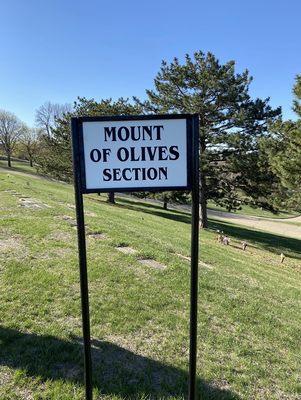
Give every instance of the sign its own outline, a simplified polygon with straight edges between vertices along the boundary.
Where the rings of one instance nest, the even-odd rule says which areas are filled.
[[[191,186],[190,178],[191,164],[192,134],[191,116],[178,115],[157,116],[78,118],[77,123],[77,132],[81,162],[81,184],[83,193],[118,191],[178,190],[183,189],[189,190]]]
[[[96,192],[127,191],[191,190],[192,207],[190,295],[190,337],[188,399],[195,400],[197,396],[196,387],[197,327],[198,281],[199,223],[199,124],[198,115],[154,115],[150,116],[93,117],[80,117],[71,119],[75,195],[78,241],[82,319],[84,346],[85,389],[86,400],[93,400],[91,347],[89,302],[84,211],[83,194]]]

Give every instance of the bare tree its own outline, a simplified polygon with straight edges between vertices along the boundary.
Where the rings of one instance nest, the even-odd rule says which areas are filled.
[[[57,119],[61,118],[65,114],[71,111],[72,109],[71,105],[66,103],[67,104],[62,104],[46,102],[39,107],[36,111],[35,119],[37,126],[43,129],[49,138],[51,135],[51,130],[55,127]]]
[[[0,110],[0,143],[4,149],[6,156],[7,154],[8,167],[11,167],[11,157],[14,149],[16,145],[22,134],[26,129],[25,125],[12,113],[4,110]]]
[[[33,162],[36,154],[37,154],[39,146],[39,137],[41,133],[41,129],[30,128],[26,128],[23,133],[20,140],[22,144],[30,163],[30,166],[33,167]]]

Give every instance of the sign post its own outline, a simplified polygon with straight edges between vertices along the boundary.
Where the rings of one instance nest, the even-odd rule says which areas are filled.
[[[197,117],[192,120],[193,126],[192,162],[192,182],[191,186],[192,200],[191,227],[191,266],[190,289],[190,340],[189,363],[189,377],[188,400],[196,400],[196,372],[197,350],[197,320],[198,298],[198,271],[199,249],[199,139],[198,135],[199,129],[199,121]]]
[[[82,319],[84,346],[84,357],[86,400],[92,400],[92,371],[88,284],[84,215],[83,194],[116,191],[121,192],[179,190],[191,190],[192,194],[191,264],[190,321],[189,389],[188,400],[196,400],[196,375],[197,329],[198,275],[199,228],[199,155],[198,136],[199,124],[197,115],[183,114],[166,115],[95,117],[80,117],[71,119],[75,195],[78,236]]]

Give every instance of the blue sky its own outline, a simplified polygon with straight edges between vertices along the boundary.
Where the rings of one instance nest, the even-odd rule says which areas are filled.
[[[232,59],[236,60],[238,73],[247,67],[254,78],[250,93],[255,97],[271,97],[272,106],[282,105],[285,119],[294,117],[291,110],[292,90],[295,75],[301,72],[301,51],[300,28],[301,0],[253,0],[177,1],[165,0],[141,1],[41,0],[3,0],[1,4],[0,47],[0,107],[12,111],[29,124],[34,124],[34,110],[47,100],[60,103],[73,102],[77,96],[93,97],[97,99],[111,97],[145,97],[145,89],[153,87],[153,79],[158,71],[162,59],[169,61],[176,55],[181,61],[185,54],[200,50],[213,52],[222,62]]]

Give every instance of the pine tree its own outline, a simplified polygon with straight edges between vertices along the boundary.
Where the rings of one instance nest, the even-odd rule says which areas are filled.
[[[235,64],[233,60],[221,65],[212,53],[195,52],[193,59],[187,54],[183,64],[176,58],[169,64],[163,60],[161,68],[154,81],[155,90],[147,90],[148,101],[141,102],[136,98],[137,104],[142,105],[146,113],[198,113],[200,117],[199,135],[201,166],[200,180],[201,198],[200,202],[201,210],[202,226],[207,227],[207,201],[211,199],[230,210],[238,208],[242,202],[250,202],[254,205],[258,204],[263,207],[270,207],[268,199],[270,195],[269,187],[262,166],[259,161],[259,138],[266,134],[268,123],[275,120],[281,113],[280,107],[274,110],[269,106],[269,99],[262,100],[258,99],[252,100],[249,94],[249,85],[252,80],[247,70],[240,74],[235,73]]]
[[[296,121],[278,121],[271,126],[272,137],[263,141],[263,150],[267,155],[272,170],[278,177],[281,186],[275,199],[276,203],[283,207],[285,207],[301,212],[301,76],[298,74],[293,90],[295,97],[293,103],[293,109],[300,118]]]

